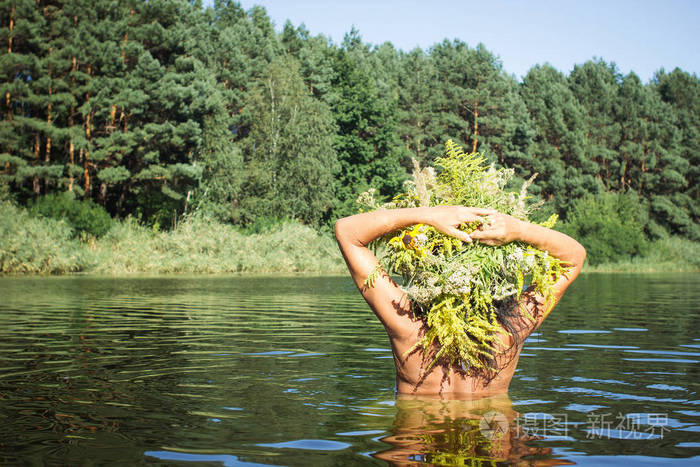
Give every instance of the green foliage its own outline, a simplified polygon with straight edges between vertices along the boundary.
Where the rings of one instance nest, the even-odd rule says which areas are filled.
[[[412,158],[427,166],[440,154],[439,143],[450,137],[487,155],[497,165],[515,168],[522,178],[512,177],[511,186],[539,173],[529,192],[548,202],[563,219],[578,198],[605,191],[635,191],[649,210],[648,234],[655,239],[670,234],[700,240],[700,79],[682,70],[659,71],[651,83],[643,84],[635,74],[622,75],[613,63],[596,60],[577,65],[568,76],[547,65],[533,67],[520,85],[504,72],[499,58],[482,44],[472,47],[459,40],[441,42],[426,50],[399,51],[390,43],[374,46],[363,42],[358,30],[351,30],[340,45],[289,22],[278,35],[264,8],[256,6],[246,11],[237,1],[217,0],[204,9],[202,2],[182,0],[86,1],[17,0],[0,3],[0,35],[7,44],[0,57],[0,185],[9,198],[21,202],[54,193],[70,192],[99,204],[119,218],[133,216],[150,225],[174,226],[181,216],[197,213],[242,226],[263,218],[291,218],[324,229],[332,218],[353,213],[356,196],[373,185],[385,199],[400,190]]]
[[[401,166],[401,153],[395,131],[396,120],[393,101],[381,99],[364,58],[361,42],[356,32],[346,37],[345,48],[336,51],[334,65],[335,71],[334,92],[327,98],[336,120],[337,128],[334,144],[340,166],[336,179],[336,191],[338,200],[332,216],[338,218],[355,212],[354,202],[358,195],[371,187],[377,188],[382,196],[389,196],[397,191],[405,179],[405,171]]]
[[[244,234],[233,227],[202,216],[193,216],[178,224],[177,228],[167,232],[156,232],[140,225],[132,218],[120,223],[94,246],[95,267],[90,271],[103,274],[148,273],[228,273],[247,272],[252,273],[343,272],[344,264],[331,237],[322,236],[309,227],[293,222],[284,223],[266,232],[257,234]]]
[[[427,350],[438,344],[428,369],[437,363],[460,364],[466,373],[493,372],[492,362],[499,344],[498,336],[505,331],[497,319],[498,308],[516,306],[525,285],[531,285],[549,304],[554,292],[553,285],[566,270],[564,263],[533,247],[515,242],[496,247],[475,242],[465,245],[458,239],[442,234],[430,226],[419,224],[378,240],[387,245],[379,260],[387,273],[401,275],[404,291],[411,302],[414,314],[424,320],[427,330],[420,340],[409,352],[420,347]],[[466,154],[450,140],[446,144],[446,156],[436,160],[437,173],[430,167],[421,170],[416,161],[412,180],[406,183],[406,191],[396,196],[393,201],[380,207],[386,208],[451,205],[460,205],[494,209],[524,220],[535,207],[528,202],[527,181],[519,193],[509,193],[503,189],[513,175],[513,170],[489,167],[478,153]],[[372,193],[365,193],[360,200],[373,208],[379,207],[372,199]],[[374,270],[364,282],[371,287],[378,274]],[[462,226],[466,232],[476,230],[478,223]],[[546,223],[550,228],[556,221],[555,215]],[[525,284],[527,276],[532,284]]]
[[[246,225],[241,231],[242,233],[249,234],[256,234],[269,233],[280,229],[284,224],[294,222],[289,219],[283,219],[267,216],[259,216],[252,222]]]
[[[530,191],[544,199],[550,200],[558,213],[564,213],[569,209],[571,202],[587,193],[597,182],[592,177],[585,175],[591,170],[590,163],[583,156],[586,141],[583,117],[586,111],[573,94],[566,76],[549,65],[539,66],[530,69],[524,78],[521,87],[521,94],[531,116],[536,132],[531,150],[532,158],[529,162],[532,168],[538,175]]]
[[[596,195],[587,195],[573,203],[571,210],[567,214],[566,222],[559,229],[577,239],[586,248],[588,261],[592,265],[629,259],[632,257],[641,256],[646,252],[648,245],[644,230],[648,220],[647,213],[638,196],[633,192],[619,194],[607,192],[603,192]]]
[[[252,91],[244,113],[250,124],[250,134],[243,144],[246,161],[246,179],[243,186],[247,196],[241,202],[242,216],[245,223],[254,222],[258,217],[271,216],[294,219],[317,226],[330,216],[330,209],[334,202],[334,175],[339,169],[333,142],[335,127],[330,110],[323,102],[313,99],[298,72],[298,65],[294,60],[284,59],[273,62],[266,71],[264,78]]]
[[[686,170],[681,173],[685,183],[681,193],[676,193],[674,201],[677,209],[682,209],[686,215],[682,225],[673,226],[678,233],[694,240],[700,240],[700,227],[698,223],[700,219],[700,79],[694,74],[692,75],[677,68],[670,73],[666,73],[662,70],[656,75],[653,85],[661,100],[671,106],[673,116],[677,119],[675,125],[680,133],[680,140],[678,148],[678,153],[681,158],[686,161]]]
[[[30,216],[25,209],[19,208],[7,201],[0,201],[0,273],[29,273],[50,274],[74,272],[86,270],[91,266],[90,254],[86,250],[86,246],[74,238],[74,231],[68,223],[62,220],[47,219]]]
[[[621,161],[617,156],[616,149],[620,143],[622,138],[620,122],[615,120],[615,108],[618,98],[621,76],[614,63],[609,64],[599,59],[575,66],[569,77],[568,81],[572,91],[582,109],[582,119],[586,134],[583,149],[583,157],[586,162],[581,168],[581,176],[591,175],[607,190],[616,187],[617,175],[621,168]]]
[[[0,185],[0,202],[11,201],[13,201],[13,198],[8,186],[6,185]]]
[[[66,193],[58,193],[56,194],[46,195],[29,202],[29,212],[34,215],[38,215],[59,220],[63,219],[75,230],[77,234],[87,234],[98,237],[102,236],[109,231],[113,224],[113,220],[107,211],[103,207],[98,205],[91,200],[87,200],[81,201]]]
[[[624,272],[643,273],[666,272],[700,272],[700,243],[676,236],[664,238],[650,243],[644,256],[637,256],[626,259],[594,265],[587,264],[584,268],[584,272]]]
[[[438,68],[434,59],[420,48],[416,48],[412,51],[401,56],[397,87],[398,93],[398,108],[400,120],[398,130],[400,138],[416,160],[422,165],[429,164],[435,156],[440,154],[439,148],[443,138],[444,127],[439,124],[439,114],[442,110],[441,103],[445,91],[442,87],[435,84],[441,82],[438,78]]]
[[[529,148],[534,133],[529,115],[518,90],[515,80],[504,72],[500,60],[481,43],[472,49],[460,40],[445,40],[431,49],[431,57],[436,67],[439,86],[439,96],[435,110],[433,128],[440,131],[439,143],[453,137],[469,146],[471,152],[480,152],[507,166],[516,168],[526,177],[530,176]]]
[[[315,273],[331,274],[345,272],[345,266],[334,242],[330,236],[320,234],[311,228],[291,221],[276,224],[258,233],[242,232],[234,227],[204,216],[190,216],[170,231],[160,232],[142,225],[132,218],[114,224],[110,231],[100,238],[82,242],[74,238],[74,231],[66,221],[32,216],[25,210],[5,201],[0,203],[0,273],[51,273],[84,272],[104,274],[151,273]]]

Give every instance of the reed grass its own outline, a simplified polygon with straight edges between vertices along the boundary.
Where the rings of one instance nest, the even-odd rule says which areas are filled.
[[[81,241],[75,238],[74,231],[66,222],[29,215],[27,211],[8,202],[0,202],[0,274],[55,274],[79,272],[113,275],[136,273],[325,273],[343,273],[346,269],[333,239],[297,222],[285,222],[263,233],[247,234],[231,226],[200,217],[191,218],[180,223],[176,229],[168,232],[159,232],[140,225],[133,218],[117,222],[107,234],[100,238],[88,237]]]
[[[333,239],[297,222],[287,222],[260,233],[246,233],[232,226],[207,219],[194,217],[180,223],[176,229],[168,232],[158,232],[143,226],[132,219],[117,222],[107,234],[98,239],[90,237],[82,241],[75,237],[73,229],[64,221],[32,216],[25,210],[8,201],[0,201],[0,274],[60,274],[80,272],[113,275],[136,273],[291,273],[346,274],[346,268]],[[584,267],[584,272],[700,272],[700,243],[677,237],[671,237],[652,243],[645,256],[619,262]]]
[[[295,222],[284,223],[265,233],[247,234],[241,232],[234,227],[203,218],[191,218],[179,224],[175,230],[168,232],[154,232],[130,220],[119,223],[105,237],[92,243],[91,247],[96,260],[91,272],[106,274],[149,273],[222,273],[241,272],[264,273],[317,272],[339,273],[344,271],[344,264],[335,244],[331,238],[320,234],[311,228]]]
[[[613,263],[604,263],[593,266],[585,265],[582,272],[626,272],[643,273],[666,272],[700,272],[700,243],[678,237],[668,237],[651,243],[645,255]]]
[[[85,246],[79,240],[75,239],[73,229],[64,221],[30,216],[25,209],[20,208],[7,201],[0,201],[0,273],[58,274],[63,273],[82,271],[90,267],[91,263],[90,255]]]

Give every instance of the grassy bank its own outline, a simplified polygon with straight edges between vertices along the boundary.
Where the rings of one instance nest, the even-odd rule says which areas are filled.
[[[156,232],[131,220],[119,222],[105,235],[99,239],[89,238],[83,242],[74,237],[74,232],[65,222],[31,216],[24,210],[4,201],[0,206],[0,273],[17,273],[54,274],[81,272],[112,275],[134,273],[229,273],[233,272],[272,273],[306,272],[313,273],[340,273],[345,271],[345,266],[333,239],[298,223],[285,223],[267,232],[258,234],[245,234],[231,226],[205,219],[191,218],[181,223],[175,230],[168,232]]]
[[[33,217],[29,215],[25,209],[17,207],[6,201],[0,201],[0,273],[65,273],[85,270],[91,263],[91,255],[86,245],[74,238],[74,230],[64,221]]]
[[[278,272],[340,272],[344,270],[344,264],[333,239],[319,234],[312,229],[297,223],[286,223],[266,233],[254,234],[243,234],[230,225],[194,218],[181,223],[175,230],[168,232],[154,232],[131,221],[119,223],[102,239],[93,243],[90,248],[94,261],[90,271],[105,274],[119,274],[137,272],[170,273],[218,273],[241,272],[269,273]]]
[[[586,264],[582,272],[638,272],[642,273],[663,272],[700,272],[700,243],[677,237],[671,237],[666,239],[656,241],[651,243],[646,254],[641,257],[635,257],[628,260],[611,263],[605,263],[592,266]]]
[[[158,232],[140,225],[132,219],[116,223],[108,233],[100,238],[77,239],[74,231],[66,222],[29,215],[25,209],[17,207],[8,202],[0,202],[0,273],[13,274],[60,274],[78,272],[113,275],[136,273],[296,273],[346,274],[345,266],[333,239],[299,223],[285,223],[264,233],[252,234],[242,232],[232,226],[200,218],[191,218],[183,222],[173,231]],[[584,267],[584,272],[683,272],[700,271],[700,243],[678,238],[669,238],[652,243],[646,255],[621,262]]]

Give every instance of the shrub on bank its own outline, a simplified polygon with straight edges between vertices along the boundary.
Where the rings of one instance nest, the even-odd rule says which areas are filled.
[[[648,241],[644,232],[644,228],[648,221],[648,216],[637,195],[633,192],[623,193],[602,192],[594,195],[590,194],[575,201],[566,216],[566,220],[559,229],[579,241],[587,249],[587,263],[591,265],[614,262],[627,261],[634,257],[644,256],[648,247]]]
[[[99,232],[93,229],[96,224],[81,224],[90,227],[90,236],[82,236],[83,242],[75,238],[75,229],[64,219],[58,220],[48,217],[31,215],[28,211],[7,201],[0,201],[0,273],[48,273],[87,272],[103,274],[148,273],[229,273],[233,272],[276,273],[305,272],[338,273],[344,271],[344,264],[333,239],[297,222],[290,221],[266,228],[262,233],[243,233],[233,226],[202,217],[192,217],[183,221],[173,231],[161,232],[142,226],[132,218],[119,222],[110,221],[112,228],[100,238],[94,237]],[[51,202],[40,206],[67,206],[61,203]],[[61,212],[62,208],[56,208],[52,212]]]
[[[53,274],[82,271],[90,267],[91,263],[88,253],[84,245],[74,238],[74,230],[64,221],[42,218],[31,217],[25,209],[19,208],[8,201],[2,201],[0,205],[0,273],[28,273]]]
[[[117,274],[137,272],[174,273],[190,272],[205,273],[254,272],[258,273],[309,272],[340,272],[344,270],[344,264],[332,239],[318,233],[311,228],[295,222],[287,222],[260,234],[243,234],[232,226],[201,217],[194,217],[181,222],[175,230],[168,232],[155,232],[138,224],[132,219],[118,224],[103,238],[94,244],[95,265],[93,271],[98,273]]]
[[[67,193],[56,193],[43,196],[29,202],[29,210],[30,214],[37,215],[59,220],[63,219],[74,228],[77,234],[87,234],[98,237],[103,235],[109,231],[114,222],[108,212],[101,206],[90,200],[81,201],[76,199],[71,195]]]
[[[668,237],[650,243],[646,254],[621,261],[604,263],[584,266],[583,272],[695,272],[700,271],[700,243],[680,237]]]
[[[0,273],[55,274],[78,272],[109,274],[144,273],[229,273],[233,272],[266,273],[310,272],[315,273],[347,273],[333,238],[318,233],[312,228],[290,221],[256,234],[243,233],[233,226],[202,218],[191,218],[180,223],[174,231],[158,232],[139,224],[132,219],[114,223],[109,232],[99,239],[91,238],[82,242],[74,238],[74,230],[64,221],[30,216],[25,209],[16,206],[8,201],[0,201]],[[605,262],[596,266],[587,263],[583,271],[625,272],[700,271],[700,243],[677,237],[670,237],[650,243],[645,254],[614,262]]]

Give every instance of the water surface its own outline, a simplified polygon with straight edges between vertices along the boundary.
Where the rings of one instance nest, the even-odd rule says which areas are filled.
[[[527,462],[532,464],[697,465],[700,461],[700,403],[697,389],[700,364],[700,274],[632,275],[582,275],[542,327],[528,340],[508,396],[474,401],[426,400],[395,396],[393,365],[386,335],[348,279],[308,277],[0,278],[0,465],[42,464],[293,465],[403,465],[407,463],[450,465]]]

